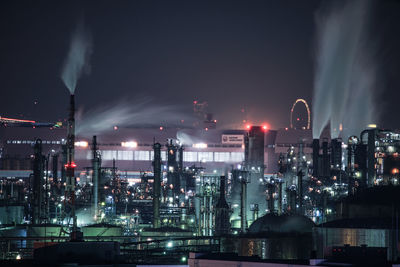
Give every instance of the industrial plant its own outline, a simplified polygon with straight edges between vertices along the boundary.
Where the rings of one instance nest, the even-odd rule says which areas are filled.
[[[400,129],[386,129],[385,125],[394,125],[380,120],[382,106],[377,93],[385,83],[396,88],[393,82],[381,81],[380,66],[374,55],[385,54],[373,50],[379,45],[372,33],[379,30],[370,14],[377,7],[365,1],[348,0],[342,3],[330,2],[317,10],[317,3],[305,1],[288,14],[287,1],[251,1],[234,7],[239,1],[224,3],[161,1],[156,5],[147,1],[98,2],[82,1],[85,9],[70,37],[63,37],[72,24],[73,5],[60,8],[39,3],[14,6],[4,20],[11,25],[5,36],[19,43],[1,44],[0,55],[10,61],[0,65],[0,70],[12,78],[1,87],[11,96],[3,98],[0,120],[0,266],[164,266],[199,267],[222,266],[242,267],[305,266],[400,266]],[[90,58],[93,53],[93,40],[99,43],[94,66],[97,76],[80,79],[91,71]],[[263,14],[274,10],[284,2],[284,20]],[[301,35],[312,32],[315,23],[315,39],[312,55],[305,55],[312,41]],[[57,76],[41,65],[48,61],[51,69],[60,67],[60,54],[65,60]],[[40,13],[40,36],[29,28]],[[35,57],[19,51],[21,47],[34,50]],[[398,73],[392,70],[385,74],[398,82]],[[385,30],[385,39],[398,36]],[[19,88],[32,90],[31,98]],[[64,91],[49,93],[50,88],[58,88]],[[57,18],[57,27],[48,24]],[[19,74],[19,64],[27,69]],[[90,33],[89,24],[97,25]],[[117,103],[117,96],[125,99]],[[312,89],[309,95],[304,88]],[[300,16],[308,8],[309,12]]]
[[[374,262],[394,262],[398,256],[399,168],[400,132],[380,129],[372,124],[358,136],[351,136],[346,140],[330,138],[329,131],[324,131],[320,139],[313,139],[309,125],[309,110],[306,100],[296,100],[307,107],[307,116],[295,126],[292,121],[294,106],[291,110],[291,127],[276,130],[270,129],[265,125],[246,125],[242,130],[219,129],[216,123],[210,128],[207,118],[190,127],[127,128],[110,126],[111,131],[91,138],[83,138],[75,134],[75,97],[71,93],[69,114],[65,123],[41,124],[31,121],[3,119],[1,130],[1,205],[0,210],[1,260],[25,259],[48,264],[59,262],[85,262],[85,256],[101,252],[102,257],[95,257],[98,262],[123,262],[139,264],[155,264],[161,262],[173,264],[187,264],[190,252],[206,253],[234,253],[239,256],[255,256],[265,260],[270,259],[290,260],[343,258],[349,261],[367,248]]]

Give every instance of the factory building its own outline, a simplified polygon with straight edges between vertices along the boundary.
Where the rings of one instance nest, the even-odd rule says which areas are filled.
[[[113,161],[120,172],[125,172],[126,178],[138,178],[141,171],[152,171],[153,145],[155,141],[161,143],[162,147],[161,156],[164,163],[167,159],[167,139],[178,139],[183,148],[183,161],[185,166],[197,165],[204,167],[206,172],[212,172],[216,170],[223,173],[225,169],[242,163],[245,159],[244,145],[246,130],[205,130],[165,128],[145,129],[120,128],[97,136],[97,144],[103,166],[112,167]],[[42,139],[43,155],[60,155],[57,159],[61,161],[62,145],[66,143],[66,129],[58,128],[0,127],[1,170],[32,170],[30,159],[33,154],[33,145],[36,139]],[[91,166],[92,154],[91,148],[92,136],[81,137],[78,132],[75,142],[75,162],[77,166],[76,170],[82,171]],[[270,130],[265,133],[264,144],[264,173],[272,173],[276,170],[275,139],[277,131]]]

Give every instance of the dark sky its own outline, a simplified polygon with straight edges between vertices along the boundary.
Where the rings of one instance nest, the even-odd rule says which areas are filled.
[[[78,105],[88,110],[113,101],[128,99],[134,104],[137,99],[150,98],[154,104],[183,106],[190,113],[192,100],[209,101],[209,111],[215,113],[215,118],[226,124],[242,121],[241,108],[245,109],[249,118],[257,122],[268,122],[273,128],[289,126],[289,109],[296,98],[304,98],[311,104],[314,73],[315,23],[315,12],[321,6],[321,2],[312,0],[274,1],[134,1],[2,1],[0,9],[0,116],[16,116],[45,121],[52,121],[65,117],[68,93],[59,76],[69,48],[71,35],[82,13],[86,24],[92,33],[93,53],[90,61],[91,74],[80,78],[76,92]],[[400,65],[400,1],[380,1],[374,7],[373,39],[377,43],[382,85],[377,92],[377,101],[382,114],[382,126],[399,129]]]

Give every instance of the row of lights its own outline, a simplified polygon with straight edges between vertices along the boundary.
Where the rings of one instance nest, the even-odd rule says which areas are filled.
[[[268,126],[267,125],[263,125],[261,126],[264,131],[268,130]],[[248,129],[249,131],[252,127],[252,125],[248,124],[246,126],[247,131]]]
[[[122,147],[135,148],[139,145],[138,144],[136,141],[128,141],[124,142],[121,142],[121,145]],[[76,147],[81,147],[85,148],[89,145],[87,141],[79,141],[74,143]],[[209,146],[205,143],[195,143],[197,144],[193,144],[192,147],[195,148],[203,149],[208,147]]]

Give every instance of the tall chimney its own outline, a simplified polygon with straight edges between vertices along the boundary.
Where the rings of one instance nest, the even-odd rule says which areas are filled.
[[[160,226],[160,202],[161,180],[161,144],[156,142],[153,146],[154,152],[153,170],[154,175],[153,188],[153,227],[155,228],[159,228]]]
[[[92,147],[92,151],[93,155],[92,164],[93,171],[92,175],[93,189],[93,213],[95,219],[97,219],[98,213],[98,194],[99,188],[98,190],[99,181],[99,177],[100,161],[97,150],[98,150],[97,145],[97,137],[93,135]]]
[[[69,204],[71,208],[70,216],[73,221],[73,226],[71,234],[71,239],[77,239],[77,218],[75,212],[75,173],[74,175],[76,164],[75,166],[74,157],[75,133],[75,120],[74,116],[75,110],[75,99],[73,93],[70,96],[70,105],[68,122],[67,137],[67,165],[65,166],[66,170],[66,188],[68,200]]]

